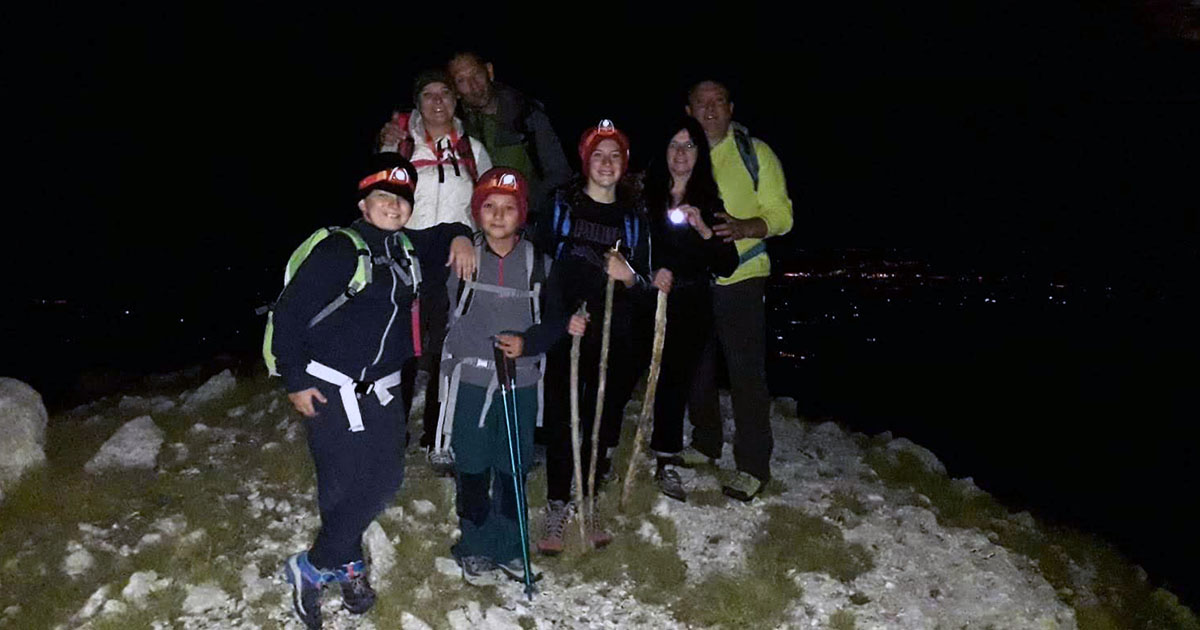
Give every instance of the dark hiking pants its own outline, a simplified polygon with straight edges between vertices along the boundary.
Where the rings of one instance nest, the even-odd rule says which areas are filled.
[[[770,423],[770,401],[765,372],[765,318],[764,295],[767,278],[760,277],[745,280],[732,285],[713,287],[713,334],[695,380],[689,405],[689,416],[694,427],[691,445],[711,457],[720,457],[722,442],[722,423],[716,381],[716,351],[723,352],[728,369],[735,425],[734,453],[736,468],[764,481],[770,479],[770,458],[774,447]]]
[[[364,431],[351,432],[338,390],[332,386],[323,385],[318,388],[329,402],[317,405],[319,416],[304,419],[309,449],[315,466],[321,527],[309,552],[309,561],[318,568],[331,569],[363,559],[361,537],[368,525],[389,503],[401,485],[404,471],[405,411],[398,399],[384,408],[373,394],[358,400]]]

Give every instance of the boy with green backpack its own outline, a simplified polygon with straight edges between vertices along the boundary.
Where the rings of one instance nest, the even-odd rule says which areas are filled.
[[[321,628],[321,594],[324,584],[340,583],[345,608],[355,614],[365,613],[374,604],[375,594],[367,580],[361,537],[368,525],[392,498],[402,482],[406,434],[404,406],[391,403],[403,364],[419,350],[419,336],[414,335],[422,264],[428,268],[445,262],[430,258],[429,253],[448,251],[451,239],[469,240],[469,228],[460,224],[446,224],[408,236],[403,229],[411,214],[417,172],[410,162],[396,154],[377,154],[369,173],[358,184],[360,218],[348,227],[317,231],[290,258],[284,288],[272,310],[263,352],[269,367],[283,378],[291,403],[304,417],[309,450],[315,464],[321,527],[311,548],[288,558],[285,568],[296,613],[309,630]]]

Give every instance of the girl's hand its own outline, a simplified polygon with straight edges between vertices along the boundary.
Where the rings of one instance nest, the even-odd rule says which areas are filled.
[[[713,230],[703,220],[699,209],[690,205],[681,205],[678,209],[684,212],[688,223],[705,240],[709,240],[714,234]]]
[[[622,282],[628,287],[633,286],[635,277],[634,271],[619,252],[610,251],[606,254],[607,264],[607,273],[609,277]]]
[[[523,337],[519,335],[505,333],[496,335],[496,347],[500,348],[507,358],[514,359],[522,355],[523,351]]]
[[[669,294],[673,284],[673,274],[669,269],[663,268],[657,271],[654,277],[652,284],[662,292]]]
[[[470,239],[464,236],[458,236],[453,239],[450,248],[450,253],[446,266],[451,267],[460,279],[468,279],[474,274],[476,267],[475,250]]]
[[[567,331],[571,336],[582,337],[585,333],[589,318],[588,314],[576,314],[571,317],[568,324]]]

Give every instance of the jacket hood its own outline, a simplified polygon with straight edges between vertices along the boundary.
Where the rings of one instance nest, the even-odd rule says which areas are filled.
[[[414,108],[410,116],[408,129],[410,135],[418,144],[424,141],[426,134],[424,123],[421,115],[419,109]],[[461,137],[465,135],[464,129],[461,121],[456,115],[453,119],[454,128],[457,135]]]

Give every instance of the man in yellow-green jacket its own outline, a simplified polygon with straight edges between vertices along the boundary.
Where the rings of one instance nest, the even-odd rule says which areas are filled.
[[[700,122],[710,143],[713,171],[726,211],[717,215],[722,222],[712,227],[716,235],[735,243],[740,257],[739,265],[731,276],[719,278],[713,293],[714,339],[696,376],[688,413],[695,427],[690,448],[681,456],[685,464],[720,458],[722,446],[722,428],[715,376],[715,354],[717,346],[724,352],[729,374],[736,432],[734,451],[737,473],[722,485],[725,494],[747,502],[758,494],[770,479],[770,461],[773,445],[769,414],[770,403],[765,370],[765,321],[764,292],[771,265],[763,239],[788,233],[793,225],[792,207],[781,164],[769,145],[750,136],[746,129],[732,120],[734,106],[727,87],[715,81],[700,81],[689,90],[686,111]]]

